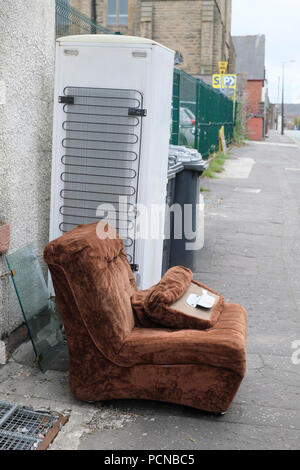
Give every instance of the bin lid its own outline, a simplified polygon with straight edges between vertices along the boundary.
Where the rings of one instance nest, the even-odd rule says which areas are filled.
[[[207,168],[208,167],[208,163],[202,160],[200,161],[195,161],[184,163],[184,169],[185,169],[198,172],[202,174]]]
[[[169,145],[169,159],[171,156],[176,157],[177,162],[182,163],[183,167],[188,170],[197,171],[201,173],[207,168],[207,162],[202,159],[202,155],[195,149],[191,149],[184,146]]]
[[[174,155],[179,156],[182,158],[197,160],[202,159],[202,155],[197,150],[197,149],[192,148],[188,148],[184,146],[169,145],[169,155]]]
[[[178,161],[176,156],[172,155],[169,155],[168,164],[168,179],[171,179],[175,177],[178,172],[182,171],[184,167],[182,163]]]
[[[184,166],[182,163],[177,163],[177,164],[170,167],[169,166],[168,173],[168,179],[171,179],[175,177],[177,173],[178,173],[183,170]]]

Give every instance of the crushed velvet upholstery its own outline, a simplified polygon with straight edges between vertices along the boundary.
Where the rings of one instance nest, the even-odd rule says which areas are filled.
[[[50,270],[67,337],[70,358],[69,377],[71,391],[78,399],[90,401],[124,398],[149,399],[176,403],[214,412],[223,412],[227,410],[236,393],[245,373],[246,361],[246,339],[247,317],[243,307],[233,304],[226,304],[218,322],[208,330],[172,330],[153,326],[151,322],[142,326],[139,316],[143,320],[143,301],[151,289],[139,293],[132,305],[131,298],[138,290],[120,238],[99,240],[96,233],[96,224],[80,225],[47,245],[44,252],[44,258]]]
[[[147,291],[141,292],[136,292],[131,299],[133,307],[142,325],[149,327],[156,325],[173,329],[208,329],[215,325],[219,318],[224,306],[224,297],[205,285],[192,280],[193,274],[187,267],[177,266],[171,268],[165,273],[160,282]],[[175,307],[183,297],[182,305],[185,304],[184,294],[189,295],[188,292],[193,292],[193,286],[199,289],[201,294],[203,288],[215,295],[216,301],[215,305],[207,312],[202,313],[197,309],[188,309],[192,311],[192,314],[183,311]]]
[[[193,278],[193,274],[191,270],[185,267],[180,266],[176,266],[169,269],[164,275],[161,280],[151,291],[145,300],[145,306],[148,310],[153,312],[160,309],[160,304],[170,305],[182,296],[189,286]]]

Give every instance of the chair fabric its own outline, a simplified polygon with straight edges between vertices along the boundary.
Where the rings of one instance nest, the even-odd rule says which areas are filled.
[[[44,258],[50,270],[54,288],[67,335],[70,362],[69,377],[71,391],[78,399],[90,401],[125,398],[148,399],[176,403],[218,413],[226,411],[234,397],[245,374],[246,362],[246,340],[247,318],[245,309],[238,305],[225,303],[223,311],[218,322],[209,330],[174,330],[158,327],[143,317],[144,298],[151,289],[139,292],[127,258],[122,240],[118,236],[114,239],[98,239],[96,223],[79,226],[47,244],[44,253]],[[130,302],[134,295],[135,303]],[[147,325],[141,323],[147,321]]]
[[[122,241],[117,234],[114,240],[108,238],[103,240],[99,239],[96,232],[96,224],[89,224],[79,226],[47,245],[44,257],[46,262],[51,266],[59,266],[65,276],[63,284],[65,289],[71,290],[73,297],[72,304],[76,303],[82,319],[93,340],[99,349],[112,359],[117,355],[125,339],[131,332],[135,324],[130,298],[137,288],[134,276],[129,265]],[[52,277],[56,295],[60,293],[61,287],[56,285],[55,278]],[[68,313],[72,315],[72,310]]]

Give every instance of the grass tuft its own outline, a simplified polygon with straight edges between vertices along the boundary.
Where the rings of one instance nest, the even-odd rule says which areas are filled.
[[[205,188],[201,186],[200,188],[200,192],[210,192],[210,189],[206,188]]]
[[[219,152],[216,157],[212,160],[210,161],[209,166],[204,172],[203,175],[204,177],[213,178],[217,178],[217,174],[223,173],[224,169],[224,164],[226,160],[230,158],[230,155],[226,155],[221,152]]]

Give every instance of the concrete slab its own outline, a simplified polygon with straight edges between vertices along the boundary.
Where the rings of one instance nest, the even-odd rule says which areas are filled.
[[[225,170],[223,174],[222,175],[222,179],[225,178],[246,179],[248,178],[255,163],[255,160],[251,158],[239,158],[237,159],[227,160],[224,166]]]

